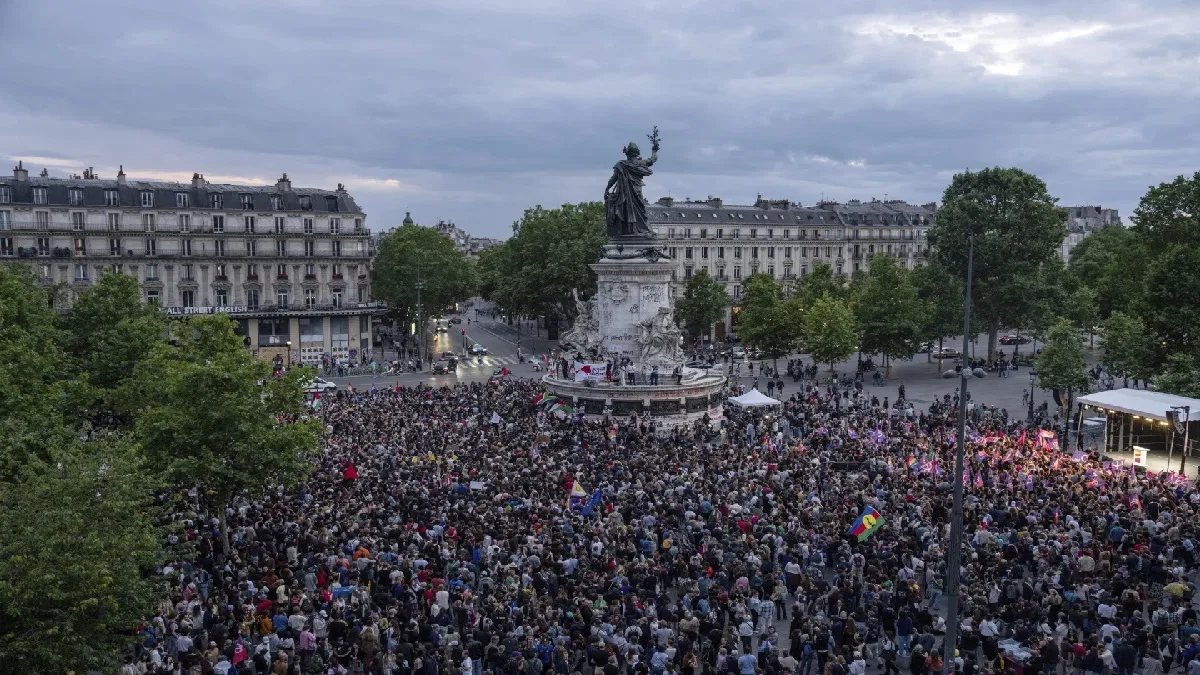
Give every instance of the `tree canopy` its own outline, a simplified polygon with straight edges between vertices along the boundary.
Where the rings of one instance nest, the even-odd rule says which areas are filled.
[[[1114,311],[1104,322],[1101,328],[1101,346],[1104,351],[1100,361],[1111,374],[1124,379],[1133,378],[1144,379],[1149,377],[1151,361],[1151,340],[1144,324],[1140,318],[1128,315],[1120,311]]]
[[[724,285],[713,279],[703,267],[694,273],[687,281],[683,295],[675,304],[676,321],[681,325],[695,338],[707,336],[713,324],[723,318],[725,310],[729,305],[729,298]]]
[[[928,232],[931,256],[957,278],[965,279],[970,241],[974,237],[974,256],[973,311],[987,329],[989,337],[989,359],[994,357],[999,329],[1003,325],[1014,325],[1021,316],[1030,314],[1029,305],[1043,301],[1039,294],[1030,294],[1025,286],[1030,279],[1038,279],[1040,268],[1055,258],[1066,233],[1065,212],[1057,207],[1044,182],[1036,176],[1015,168],[991,168],[957,174],[945,191],[935,224]]]
[[[423,282],[419,293],[424,317],[438,317],[444,308],[472,297],[478,290],[474,266],[449,238],[433,229],[410,224],[392,230],[384,236],[372,267],[372,287],[374,296],[387,302],[390,314],[404,326],[417,320],[418,298],[418,282]]]
[[[1043,388],[1078,393],[1086,392],[1089,382],[1086,363],[1084,342],[1077,329],[1068,319],[1061,319],[1050,331],[1045,343],[1036,361],[1037,383]]]
[[[911,358],[916,348],[916,342],[922,335],[924,305],[919,298],[909,270],[900,266],[894,257],[886,255],[876,255],[871,258],[868,272],[855,306],[857,322],[861,333],[861,350],[868,353],[883,353],[885,368],[890,370],[890,357]]]
[[[757,273],[746,278],[744,295],[740,307],[739,326],[738,331],[744,343],[759,348],[764,358],[775,360],[787,356],[795,351],[800,341],[802,327],[798,303],[783,300],[783,287],[769,274]]]
[[[912,272],[912,282],[919,300],[924,305],[920,315],[920,337],[931,343],[938,343],[945,337],[959,335],[962,331],[963,319],[964,285],[963,280],[954,277],[946,268],[934,260],[923,265],[917,266]]]
[[[814,303],[804,314],[803,320],[805,344],[806,349],[816,363],[829,363],[831,372],[835,364],[848,358],[858,350],[858,330],[853,312],[846,302],[825,294]]]

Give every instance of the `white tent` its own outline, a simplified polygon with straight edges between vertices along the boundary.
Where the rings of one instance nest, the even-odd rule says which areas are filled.
[[[1124,388],[1104,391],[1079,397],[1076,401],[1085,406],[1145,417],[1152,420],[1163,422],[1167,421],[1166,412],[1172,408],[1188,406],[1193,412],[1192,417],[1200,420],[1200,400],[1158,392],[1137,389]]]
[[[760,407],[781,405],[780,401],[763,394],[756,388],[738,397],[733,397],[729,399],[730,402],[743,407]]]

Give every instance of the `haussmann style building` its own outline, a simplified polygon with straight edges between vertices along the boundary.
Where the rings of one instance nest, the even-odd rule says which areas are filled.
[[[107,272],[131,275],[139,281],[146,301],[161,304],[171,317],[226,312],[237,322],[237,331],[260,358],[294,363],[370,359],[372,355],[372,319],[382,308],[371,300],[369,268],[374,249],[365,214],[341,184],[334,191],[293,187],[285,174],[273,185],[238,185],[210,183],[196,173],[190,183],[127,180],[123,168],[113,180],[99,179],[91,169],[71,178],[31,177],[20,163],[10,177],[0,177],[0,261],[16,259],[27,262],[45,285],[62,285],[66,301]]]

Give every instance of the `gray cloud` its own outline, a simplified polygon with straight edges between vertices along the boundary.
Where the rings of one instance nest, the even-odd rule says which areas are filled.
[[[901,197],[918,203],[938,198],[953,172],[992,165],[1019,165],[1042,176],[1064,203],[1103,203],[1130,213],[1147,186],[1199,168],[1193,79],[1200,66],[1200,9],[1184,0],[1137,4],[1112,0],[1089,2],[874,0],[854,4],[776,0],[725,3],[708,0],[653,1],[445,0],[439,3],[295,0],[267,4],[212,0],[182,5],[115,0],[101,3],[1,3],[0,11],[0,156],[37,158],[55,172],[94,166],[108,176],[122,163],[131,175],[208,174],[269,181],[285,170],[299,183],[325,187],[344,181],[355,193],[376,228],[394,226],[408,210],[422,223],[446,217],[480,235],[504,236],[525,207],[599,198],[607,172],[624,144],[659,124],[664,138],[663,154],[646,196],[719,196],[736,203],[760,194],[810,203],[820,198]]]

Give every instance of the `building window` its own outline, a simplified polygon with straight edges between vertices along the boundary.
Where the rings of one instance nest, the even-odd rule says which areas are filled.
[[[343,277],[341,266],[340,264],[331,264],[331,274],[333,279],[339,279]]]
[[[38,237],[36,241],[37,243],[37,247],[38,255],[42,256],[46,256],[50,255],[50,237]]]
[[[717,249],[717,259],[725,259],[725,247],[719,246]]]
[[[254,289],[246,291],[246,301],[248,309],[258,309],[260,302],[259,295],[259,291]]]
[[[191,231],[190,222],[190,215],[184,214],[179,214],[177,217],[177,223],[180,232],[187,233]]]
[[[709,247],[701,247],[700,252],[701,250],[701,259],[706,260],[709,258]]]
[[[220,193],[210,193],[209,198],[210,208],[217,209],[223,209],[223,195]]]
[[[194,281],[194,265],[189,263],[190,264],[184,264],[180,266],[181,281]]]
[[[331,302],[333,308],[342,308],[342,291],[338,290],[331,291]]]
[[[304,240],[304,255],[307,257],[313,257],[315,254],[315,242],[311,240]]]
[[[227,269],[226,264],[222,263],[214,264],[214,275],[215,279],[220,280],[227,280]]]
[[[184,239],[181,243],[181,255],[186,256],[192,256],[192,241],[189,239]]]
[[[12,237],[0,238],[0,256],[10,256],[14,255],[14,246]]]
[[[89,272],[87,264],[75,264],[75,281],[87,281],[89,277]]]
[[[306,195],[299,196],[300,209],[306,211],[312,211],[311,197]]]
[[[367,300],[367,290],[365,285],[359,285],[357,288],[357,298],[359,303],[365,303]]]
[[[784,247],[784,259],[788,259],[792,258],[792,247],[788,246],[790,247]]]
[[[362,219],[357,217],[354,221],[354,229],[356,233],[361,232],[362,228]]]
[[[74,252],[76,256],[87,256],[86,243],[86,239],[77,236],[73,241]]]
[[[240,199],[241,205],[243,210],[254,210],[254,202],[252,194],[241,194]]]
[[[303,218],[303,233],[310,235],[314,233],[313,218]],[[277,218],[276,221],[277,232],[282,232],[282,218]]]
[[[223,216],[219,215],[212,216],[213,233],[223,233],[225,230],[224,224],[224,220]]]
[[[37,211],[35,214],[35,219],[36,229],[40,231],[45,231],[49,229],[49,212],[43,211]]]
[[[276,269],[276,277],[279,279],[288,279],[287,268],[285,264],[277,264]]]
[[[280,240],[275,241],[276,247],[276,257],[287,257],[286,241]]]
[[[121,256],[121,241],[118,237],[109,239],[110,251],[110,256]]]
[[[158,264],[148,264],[144,266],[145,277],[145,281],[158,281]]]
[[[782,238],[787,240],[790,236],[790,230],[786,229],[785,228],[782,232]]]
[[[316,297],[315,290],[311,289],[305,289],[304,294],[304,305],[306,309],[313,309],[316,305]]]
[[[82,212],[71,212],[72,229],[76,231],[81,231],[85,229],[85,224],[86,214]]]
[[[228,298],[228,294],[226,290],[222,289],[214,290],[214,305],[217,307],[229,307]]]
[[[309,263],[304,265],[304,273],[306,278],[315,278],[315,264]]]
[[[124,274],[124,267],[123,263],[115,263],[109,267],[109,271],[115,274]]]
[[[733,254],[734,259],[742,259],[742,249],[739,247],[735,247],[733,250]]]
[[[717,275],[717,279],[721,280],[725,279],[726,272],[724,267],[716,267]]]
[[[272,210],[277,211],[283,210],[283,205],[282,200],[280,196],[271,196],[271,206]]]
[[[78,206],[83,204],[84,195],[82,188],[70,188],[68,194],[69,200],[69,204],[73,206]]]
[[[693,267],[689,266],[684,268],[684,279],[690,279],[693,274]]]
[[[734,266],[733,271],[733,276],[734,280],[741,280],[742,276],[742,268],[739,266]]]
[[[10,203],[11,199],[11,191],[9,187],[0,185],[0,203]]]
[[[768,247],[767,250],[767,258],[772,260],[775,256],[776,251],[775,247]]]
[[[751,259],[757,260],[759,257],[759,247],[751,247],[750,251],[751,253]]]
[[[330,212],[336,212],[339,210],[337,197],[333,196],[326,196],[325,201],[326,199],[327,209]]]
[[[254,216],[244,216],[244,231],[248,233],[256,233],[256,220]]]
[[[9,211],[5,210],[6,211],[0,211],[0,230],[11,230],[11,215]]]
[[[33,193],[33,203],[42,205],[47,204],[47,197],[48,189],[45,187],[34,187],[32,191]]]
[[[177,192],[175,196],[176,208],[189,208],[190,204],[189,195],[185,192]]]
[[[106,206],[115,207],[120,206],[120,198],[119,191],[115,189],[106,189],[104,192],[104,203]]]
[[[333,234],[340,234],[340,218],[330,218],[330,232]]]
[[[152,238],[147,238],[145,241],[145,255],[150,256],[154,256],[157,254],[156,247],[156,240]]]
[[[274,217],[274,232],[277,234],[281,234],[285,233],[286,229],[286,221],[284,217]]]
[[[276,304],[278,307],[285,308],[289,306],[289,296],[288,291],[284,290],[277,290]]]
[[[155,305],[159,305],[161,296],[160,291],[156,290],[147,290],[145,295],[147,304]]]
[[[775,274],[775,266],[773,265],[768,265],[768,269],[767,271],[768,275],[772,277],[773,279],[776,275]]]
[[[249,257],[256,257],[256,240],[248,240],[246,243],[246,255]]]
[[[219,239],[214,241],[214,256],[221,257],[225,256],[225,240]]]
[[[685,247],[684,251],[685,255],[685,259],[689,260],[693,259],[693,247]]]
[[[183,290],[181,293],[181,300],[183,308],[190,308],[195,307],[195,290]]]
[[[140,203],[142,208],[152,208],[154,205],[154,193],[151,191],[140,191]]]
[[[144,232],[154,232],[156,229],[155,214],[142,214],[142,223]]]
[[[334,257],[341,257],[341,241],[337,240],[333,240],[331,243],[331,255]]]

